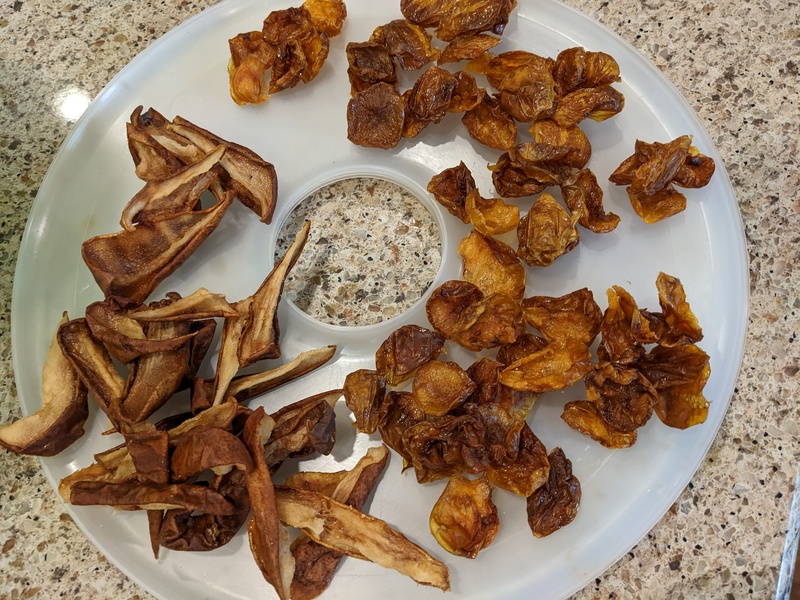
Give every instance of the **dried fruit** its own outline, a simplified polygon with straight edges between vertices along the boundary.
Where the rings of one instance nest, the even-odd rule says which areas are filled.
[[[500,373],[499,382],[513,389],[539,393],[563,389],[570,386],[582,378],[590,369],[591,355],[587,346],[583,342],[570,338],[565,338],[550,343],[546,347],[510,364]]]
[[[523,262],[531,266],[548,266],[555,260],[576,247],[580,240],[580,235],[576,227],[578,215],[570,216],[564,208],[549,194],[544,193],[535,202],[529,211],[520,221],[517,231],[518,243],[517,254]]]
[[[590,437],[605,447],[610,449],[627,448],[633,446],[637,438],[637,431],[622,432],[604,420],[595,402],[581,400],[567,403],[564,407],[561,417],[570,427],[581,433]]]
[[[593,293],[585,287],[568,294],[558,297],[535,296],[523,299],[521,304],[526,321],[533,327],[539,330],[548,341],[569,338],[577,339],[588,346],[592,343],[599,332],[603,316],[601,309],[594,300]]]
[[[594,174],[589,169],[583,169],[573,174],[561,184],[562,197],[572,213],[578,215],[578,223],[595,233],[606,233],[615,229],[619,223],[620,219],[615,213],[605,213],[602,201],[603,193]]]
[[[550,467],[548,481],[529,497],[527,503],[528,522],[534,535],[539,538],[549,535],[573,521],[577,514],[581,498],[581,489],[579,480],[572,474],[572,464],[560,448],[554,448],[548,456]]]
[[[468,194],[476,188],[474,179],[469,169],[462,161],[458,166],[446,169],[433,177],[427,185],[427,189],[441,205],[445,207],[450,213],[460,219],[465,223],[469,222],[465,204]]]
[[[367,147],[387,149],[395,147],[399,142],[402,136],[405,110],[403,99],[395,87],[389,83],[381,82],[372,85],[362,91],[357,92],[350,100],[347,107],[348,139],[355,144]]]
[[[381,345],[376,353],[375,361],[377,370],[389,385],[398,385],[413,376],[418,368],[436,357],[443,351],[444,337],[433,331],[413,324],[403,326],[394,331]]]
[[[463,115],[462,122],[466,127],[469,134],[472,138],[492,148],[506,150],[514,146],[516,142],[517,128],[515,123],[511,116],[502,109],[497,100],[493,98],[484,92],[481,102]]]
[[[526,269],[520,262],[513,248],[504,243],[474,229],[468,236],[461,240],[458,246],[458,251],[462,258],[462,279],[476,285],[484,295],[489,296],[496,293],[506,294],[517,301],[521,301],[525,291],[526,279]]]
[[[469,221],[477,231],[487,236],[499,235],[514,230],[519,225],[520,213],[518,206],[508,204],[499,198],[486,199],[481,196],[478,190],[474,190],[467,195],[465,207]]]
[[[500,523],[497,509],[492,500],[492,485],[484,478],[472,480],[462,477],[452,477],[432,509],[429,520],[431,532],[442,547],[454,555],[475,558],[482,549],[490,545],[499,530]]]
[[[440,51],[431,45],[431,36],[424,28],[405,19],[397,19],[379,27],[372,34],[370,41],[377,42],[385,46],[391,56],[396,60],[399,67],[404,70],[416,70],[438,59]]]
[[[412,397],[417,406],[428,416],[438,417],[445,415],[464,402],[472,393],[475,389],[475,384],[457,363],[432,360],[419,367],[413,381],[412,390]]]

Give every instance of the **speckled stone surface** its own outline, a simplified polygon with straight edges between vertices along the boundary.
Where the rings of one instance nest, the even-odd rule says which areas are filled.
[[[751,312],[744,361],[730,409],[704,463],[667,514],[640,543],[575,598],[770,598],[776,596],[800,452],[797,330],[800,282],[793,266],[800,263],[800,168],[797,161],[800,124],[800,6],[796,0],[718,0],[711,2],[628,0],[567,0],[569,4],[605,24],[635,46],[676,85],[700,117],[723,158],[738,197],[747,237],[751,277]],[[0,421],[6,422],[19,416],[11,363],[10,304],[14,265],[27,215],[41,179],[72,124],[54,108],[63,90],[78,89],[92,97],[135,55],[169,29],[215,2],[211,0],[130,2],[9,0],[0,4]],[[0,598],[113,598],[120,600],[151,597],[102,557],[69,518],[34,459],[0,453]]]

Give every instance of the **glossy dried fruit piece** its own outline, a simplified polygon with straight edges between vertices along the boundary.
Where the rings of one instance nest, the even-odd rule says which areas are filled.
[[[431,45],[431,35],[422,27],[405,19],[397,19],[379,27],[372,34],[370,41],[378,42],[386,47],[389,53],[397,63],[402,70],[416,70],[438,59],[440,51]]]
[[[344,0],[305,0],[302,5],[307,11],[312,21],[318,29],[330,37],[334,37],[340,34],[345,20],[347,16],[347,10]]]
[[[72,488],[69,502],[76,506],[99,505],[112,506],[121,510],[153,510],[179,508],[217,515],[228,515],[233,513],[234,507],[220,494],[204,486],[189,484],[164,484],[141,481],[132,481],[117,483],[111,483],[95,481],[79,481]]]
[[[408,109],[415,119],[422,122],[437,123],[441,121],[448,111],[457,82],[454,76],[447,70],[432,66],[419,77],[411,89],[407,99]]]
[[[84,242],[81,249],[84,261],[98,284],[106,296],[117,295],[142,303],[163,280],[177,269],[216,228],[232,201],[232,195],[228,194],[224,199],[208,209],[199,211],[190,211],[154,221],[141,222],[132,230],[97,236]]]
[[[450,587],[448,568],[383,521],[365,514],[351,507],[314,492],[297,490],[277,485],[275,492],[280,520],[290,526],[297,527],[316,542],[353,557],[368,560],[386,568],[390,568],[410,577],[420,584],[433,586],[447,591]]]
[[[228,64],[229,84],[229,90],[232,98],[238,105],[249,104],[260,104],[270,97],[266,90],[266,71],[272,67],[277,56],[277,48],[265,41],[261,31],[252,31],[236,35],[228,41],[231,58]]]
[[[662,314],[668,328],[667,332],[659,338],[658,343],[664,346],[671,346],[697,342],[703,339],[703,332],[695,315],[686,299],[685,291],[681,282],[678,278],[662,273],[658,275],[656,282]]]
[[[636,367],[654,386],[658,394],[658,400],[654,408],[662,422],[671,427],[683,429],[705,422],[710,404],[702,393],[710,373],[709,356],[701,349],[693,344],[671,347],[657,346],[652,349],[636,363]]]
[[[360,43],[354,42],[349,42],[346,47],[346,54],[348,62],[348,75],[351,85],[351,95],[364,90],[373,84],[383,82],[393,85],[397,83],[396,67],[386,47],[378,42],[369,41]]]
[[[567,403],[564,407],[561,417],[572,429],[590,437],[605,447],[611,449],[628,448],[635,444],[637,437],[637,431],[622,432],[605,421],[594,402],[581,400]]]
[[[497,163],[488,167],[492,172],[492,179],[496,190],[501,197],[523,197],[537,194],[550,185],[558,185],[568,178],[570,167],[563,161],[570,149],[563,146],[554,146],[529,142],[518,145],[500,156]]]
[[[447,110],[450,112],[464,112],[474,109],[482,100],[483,94],[483,90],[479,88],[474,77],[465,71],[458,71],[453,74],[456,81],[456,85],[452,93],[451,100]]]
[[[498,198],[487,199],[482,197],[478,190],[474,190],[467,195],[465,207],[469,221],[477,231],[488,236],[499,235],[514,230],[518,226],[520,218],[519,207],[505,203],[502,199]]]
[[[520,307],[514,299],[505,294],[484,295],[476,285],[466,281],[452,280],[445,283],[434,291],[426,305],[426,310],[429,321],[437,332],[470,350],[477,351],[513,342],[525,330]]]
[[[305,5],[272,11],[263,22],[262,33],[265,41],[277,49],[277,56],[272,68],[272,75],[270,85],[270,94],[293,86],[301,81],[308,82],[317,75],[327,57],[329,46],[329,36],[318,29]]]
[[[378,371],[369,369],[361,369],[350,373],[345,377],[343,392],[346,405],[353,413],[355,421],[354,426],[361,432],[370,434],[374,433],[377,429],[381,405],[385,395],[385,380]]]
[[[411,393],[391,390],[386,395],[380,411],[378,428],[382,441],[404,458],[404,470],[411,463],[411,457],[404,444],[403,437],[408,429],[422,420],[424,415],[414,402]]]
[[[444,362],[432,360],[419,367],[413,381],[412,390],[413,400],[426,415],[436,417],[445,415],[464,402],[474,391],[475,385],[466,372],[455,362]]]
[[[301,535],[292,544],[291,549],[295,559],[295,570],[291,588],[291,597],[295,600],[309,600],[318,596],[328,587],[341,560],[346,555],[317,543],[305,535]],[[341,472],[341,477],[332,490],[324,495],[360,511],[373,490],[387,463],[389,452],[385,445],[369,449],[352,470]],[[298,489],[309,489],[320,492],[310,487],[289,486]]]
[[[564,454],[561,448],[554,448],[548,456],[550,467],[548,481],[529,497],[527,503],[528,522],[534,535],[538,538],[544,537],[551,534],[572,522],[577,515],[581,497],[581,488],[579,480],[572,474],[572,463]]]
[[[620,67],[614,58],[606,53],[589,51],[582,47],[573,47],[560,52],[555,61],[553,68],[553,76],[556,82],[556,89],[559,96],[564,96],[578,89],[587,88],[593,88],[607,86],[620,80]]]
[[[86,321],[94,338],[103,343],[114,358],[123,363],[128,363],[144,353],[172,349],[184,343],[185,339],[178,340],[160,341],[148,340],[142,325],[127,314],[128,308],[142,306],[123,298],[113,296],[101,301],[95,302],[86,307],[85,312]]]
[[[495,149],[506,150],[514,146],[516,142],[517,132],[517,127],[512,117],[502,109],[498,101],[484,92],[481,102],[463,115],[462,121],[471,137],[479,142]]]
[[[488,465],[488,454],[484,444],[485,426],[478,415],[468,413],[456,415],[447,415],[433,419],[421,421],[408,427],[402,437],[403,448],[410,458],[418,483],[426,483],[458,475],[465,471],[474,474],[485,472]]]
[[[622,365],[633,364],[646,352],[642,344],[655,341],[655,339],[641,339],[638,330],[634,328],[634,323],[643,323],[639,316],[640,311],[633,297],[623,288],[619,286],[613,286],[607,290],[607,305],[601,326],[601,339],[598,348],[598,356],[600,360]]]
[[[578,223],[595,233],[608,233],[616,228],[620,220],[619,216],[613,213],[606,213],[603,204],[603,193],[594,174],[589,169],[583,169],[573,174],[561,184],[562,197],[572,213],[578,215]]]
[[[468,194],[476,189],[475,181],[468,167],[461,161],[458,166],[447,169],[433,176],[427,186],[427,190],[433,195],[435,199],[453,215],[460,219],[465,223],[469,222],[465,204]]]
[[[552,90],[554,84],[551,74],[553,60],[524,50],[514,50],[501,53],[496,55],[489,53],[484,56],[483,60],[470,65],[478,68],[486,77],[488,82],[495,90],[500,91],[516,92],[532,85],[537,86],[543,83]]]
[[[504,452],[501,459],[495,459],[487,471],[488,478],[494,485],[525,498],[529,497],[532,493],[546,483],[550,468],[546,448],[524,420],[519,420],[520,425],[517,446],[512,446],[513,452]]]
[[[488,31],[497,35],[502,35],[509,20],[510,14],[517,5],[516,0],[454,0],[446,10],[442,12],[435,30],[436,37],[444,41],[450,41],[460,36]]]
[[[347,107],[348,139],[355,144],[366,147],[388,149],[395,147],[400,141],[403,131],[405,105],[402,97],[395,87],[389,83],[381,82],[372,85],[362,91],[356,93],[350,100]]]
[[[586,344],[575,339],[565,338],[551,343],[541,350],[537,351],[510,364],[500,373],[499,380],[502,384],[517,390],[540,393],[567,388],[582,378],[590,370],[591,354]]]
[[[521,304],[526,321],[533,327],[541,332],[548,341],[569,338],[577,339],[587,345],[591,345],[600,330],[603,317],[603,312],[594,300],[593,293],[587,288],[582,288],[559,297],[533,296],[522,300]]]
[[[53,456],[61,452],[82,436],[88,415],[87,389],[64,354],[58,342],[57,332],[61,325],[68,322],[68,316],[65,312],[53,337],[42,369],[41,388],[41,408],[37,411],[8,424],[0,424],[0,445],[13,453],[40,456]]]
[[[401,0],[400,5],[401,12],[406,19],[424,27],[437,27],[444,13],[452,9],[455,0]]]
[[[413,377],[419,367],[432,360],[436,359],[443,350],[445,338],[441,335],[429,329],[411,324],[403,326],[392,332],[377,350],[375,358],[376,369],[389,385],[397,385]]]
[[[227,302],[224,295],[214,293],[202,287],[188,296],[182,297],[176,294],[166,294],[171,301],[166,303],[161,303],[156,306],[135,306],[128,309],[126,315],[138,322],[163,321],[179,321],[205,319],[215,317],[233,317],[238,314],[231,304]]]
[[[433,508],[430,515],[429,522],[431,533],[443,548],[452,554],[469,558],[475,558],[481,550],[491,544],[499,530],[500,522],[497,509],[492,500],[493,486],[484,478],[472,480],[462,477],[453,477],[449,481]]]
[[[587,399],[595,403],[603,420],[616,430],[625,433],[631,432],[645,425],[652,415],[657,396],[655,388],[637,369],[602,362],[594,366],[584,379]]]
[[[578,169],[583,169],[591,157],[591,145],[589,139],[579,126],[575,125],[567,127],[563,127],[551,119],[541,119],[531,124],[529,131],[536,143],[556,147],[567,147],[567,152],[558,161],[562,164]]]
[[[581,238],[576,226],[578,215],[570,216],[564,208],[549,194],[543,193],[534,203],[530,210],[520,221],[517,231],[518,243],[517,254],[523,262],[530,266],[548,266],[559,257],[576,248]]]
[[[462,279],[477,286],[486,297],[497,293],[506,294],[517,301],[521,301],[525,292],[526,278],[526,269],[520,262],[513,248],[501,241],[495,239],[474,229],[468,236],[461,240],[458,246],[458,252],[462,258]],[[471,195],[478,194],[476,189]]]
[[[438,60],[438,64],[453,63],[459,62],[463,60],[471,60],[479,58],[501,42],[501,38],[486,34],[480,33],[462,35],[455,38],[446,46]]]
[[[544,348],[549,344],[548,340],[528,332],[525,332],[516,339],[513,343],[501,346],[497,355],[497,359],[502,365],[506,366],[520,359]]]
[[[656,223],[684,211],[687,205],[686,197],[680,192],[673,187],[671,183],[652,195],[636,194],[629,187],[627,190],[630,202],[635,212],[645,223],[650,224]]]
[[[560,99],[551,118],[562,127],[568,127],[576,125],[586,118],[601,122],[618,114],[623,110],[625,102],[623,94],[611,86],[605,86],[583,89],[578,89],[568,94]]]
[[[188,480],[208,469],[219,475],[226,473],[232,469],[239,469],[247,473],[253,469],[253,461],[247,448],[238,437],[223,429],[211,427],[196,427],[180,439],[172,452],[169,464],[169,471],[173,482],[180,483]]]

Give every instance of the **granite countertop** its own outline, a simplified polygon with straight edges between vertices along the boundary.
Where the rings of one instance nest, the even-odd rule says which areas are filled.
[[[777,593],[798,468],[800,424],[798,412],[798,319],[800,283],[793,267],[800,262],[800,168],[798,164],[800,129],[800,5],[797,0],[740,2],[732,0],[708,2],[629,0],[567,0],[570,5],[606,25],[629,42],[666,74],[696,111],[725,162],[737,196],[745,228],[750,262],[751,311],[744,360],[728,414],[703,464],[666,515],[639,544],[575,598],[773,598]],[[189,17],[216,3],[212,0],[142,0],[135,2],[8,0],[0,8],[0,423],[20,417],[11,362],[11,290],[17,253],[31,204],[51,161],[74,122],[57,109],[68,91],[82,91],[90,99],[144,47]],[[37,459],[0,453],[0,598],[114,598],[121,600],[152,597],[105,559],[74,524],[44,476]]]

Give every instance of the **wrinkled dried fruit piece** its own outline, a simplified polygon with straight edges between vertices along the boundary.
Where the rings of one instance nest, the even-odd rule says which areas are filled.
[[[412,377],[418,368],[429,361],[435,359],[443,350],[445,338],[441,335],[429,329],[412,324],[401,327],[394,331],[381,345],[376,353],[375,360],[376,368],[389,385],[397,385]]]
[[[479,34],[468,34],[459,36],[455,38],[446,46],[438,60],[438,64],[453,63],[459,62],[463,60],[472,60],[480,57],[501,42],[500,38],[490,35],[481,33]]]
[[[485,431],[485,427],[479,415],[468,414],[446,415],[438,418],[421,421],[408,427],[402,437],[403,448],[408,455],[418,483],[426,483],[458,475],[465,471],[475,474],[484,472],[487,468],[488,456],[483,444]]]
[[[576,125],[587,118],[597,121],[602,121],[612,117],[622,111],[624,107],[624,95],[611,86],[599,87],[575,90],[560,99],[552,118],[557,123],[564,128]]]
[[[637,139],[638,146],[637,151],[640,163],[634,172],[630,184],[630,190],[637,195],[651,196],[665,188],[668,183],[672,181],[681,165],[685,162],[692,140],[691,136],[685,135],[677,138],[666,144],[655,144],[649,145],[640,143]]]
[[[65,312],[49,347],[42,371],[41,388],[42,407],[36,412],[8,424],[0,424],[0,445],[15,453],[40,456],[54,456],[69,446],[84,434],[84,424],[88,417],[87,389],[64,354],[58,342],[57,332],[61,325],[68,322],[68,316]]]
[[[414,401],[426,415],[435,417],[444,415],[465,401],[475,389],[475,385],[464,370],[455,362],[442,362],[434,360],[420,366],[413,381],[412,394]]]
[[[238,313],[226,300],[224,295],[213,293],[202,287],[187,297],[175,296],[170,303],[164,303],[154,307],[137,306],[128,310],[127,316],[140,322],[157,321],[175,321],[204,319],[214,317],[235,317]]]
[[[435,32],[436,37],[444,41],[451,41],[459,36],[489,31],[498,35],[502,35],[509,19],[510,14],[516,6],[516,0],[454,0],[446,10],[442,12],[439,18]]]
[[[401,12],[405,18],[412,22],[425,27],[434,27],[438,26],[440,20],[445,13],[453,8],[456,0],[401,0],[400,5]]]
[[[377,370],[361,369],[350,373],[345,378],[343,392],[346,405],[353,413],[355,421],[354,425],[359,431],[369,434],[374,433],[377,429],[380,409],[385,393],[385,380]]]
[[[253,468],[253,461],[247,449],[238,437],[223,429],[211,427],[197,427],[182,437],[173,450],[170,460],[170,472],[173,481],[177,483],[184,482],[208,469],[212,470],[216,475],[221,475],[233,469],[239,469],[247,473]]]
[[[671,347],[656,346],[652,349],[636,363],[636,367],[654,386],[658,394],[658,400],[654,408],[662,422],[671,427],[683,429],[702,423],[706,420],[709,407],[708,401],[703,394],[703,390],[710,374],[709,356],[694,344]]]
[[[530,266],[548,266],[559,257],[567,253],[578,245],[581,237],[576,227],[579,215],[570,215],[551,195],[544,193],[537,199],[527,214],[521,219],[517,230],[518,242],[517,254],[521,260]]]
[[[251,298],[249,305],[247,322],[242,330],[238,348],[239,365],[245,367],[265,358],[276,358],[280,356],[279,331],[276,314],[287,275],[298,259],[308,239],[311,223],[306,220],[290,246]]]
[[[563,389],[570,386],[582,378],[590,369],[591,354],[585,343],[567,337],[551,343],[543,349],[512,363],[501,372],[499,378],[500,383],[513,389],[534,392],[545,392]]]
[[[280,519],[288,525],[300,529],[316,542],[353,557],[371,561],[381,566],[393,569],[412,578],[418,583],[449,590],[449,572],[446,566],[382,521],[341,503],[314,492],[297,490],[277,485],[275,492]]]
[[[295,560],[295,571],[291,589],[292,600],[309,600],[316,597],[324,591],[330,583],[337,567],[344,554],[315,542],[305,535],[300,535],[291,546]],[[352,470],[341,472],[341,478],[330,494],[323,494],[360,511],[375,487],[387,463],[389,452],[385,445],[369,449]],[[312,489],[306,487],[290,486],[299,489]]]
[[[598,356],[600,360],[623,365],[632,364],[646,352],[642,344],[656,340],[648,340],[644,341],[638,338],[632,323],[640,322],[637,316],[640,311],[633,297],[623,288],[619,286],[613,286],[607,290],[607,299],[608,303],[601,326],[601,339],[598,349]]]
[[[589,169],[581,169],[561,184],[562,197],[571,211],[579,216],[578,223],[595,233],[606,233],[615,229],[621,220],[617,214],[605,212],[602,201],[603,193],[594,174]]]
[[[521,304],[526,321],[533,327],[539,330],[548,341],[567,338],[574,338],[590,346],[600,330],[603,317],[602,311],[594,300],[593,293],[585,287],[568,294],[558,297],[535,296],[523,299]]]
[[[517,446],[511,445],[512,452],[505,451],[501,459],[493,461],[487,472],[488,479],[495,485],[523,497],[527,497],[547,482],[550,467],[545,446],[538,438],[520,414],[518,422],[521,424]]]
[[[307,82],[313,79],[318,73],[327,57],[329,49],[329,37],[317,28],[305,6],[300,6],[271,12],[263,22],[262,33],[266,42],[277,48],[277,56],[272,68],[269,92],[273,93],[296,86],[300,81]]]
[[[334,37],[340,34],[345,20],[347,16],[346,6],[344,0],[304,0],[303,5],[308,12],[312,21],[318,29],[330,37]]]
[[[559,162],[577,169],[583,169],[591,157],[591,144],[585,133],[576,125],[568,127],[562,127],[551,119],[542,119],[534,122],[528,130],[536,143],[548,145],[554,147],[565,147],[569,149]]]
[[[506,150],[513,147],[516,143],[517,127],[512,117],[502,109],[497,100],[493,98],[484,92],[481,102],[463,115],[462,122],[472,138],[490,147],[501,150]]]
[[[277,56],[277,49],[265,41],[261,31],[252,31],[236,35],[228,41],[231,58],[228,64],[229,84],[230,97],[239,105],[248,104],[260,104],[269,98],[266,88],[265,74],[268,69],[272,67]]]
[[[498,235],[514,230],[519,225],[520,213],[518,206],[508,204],[499,198],[486,199],[481,196],[478,190],[474,190],[466,197],[465,208],[470,222],[476,230],[487,236]]]
[[[528,498],[527,505],[528,522],[534,535],[539,538],[549,535],[572,522],[577,515],[581,497],[581,489],[579,480],[572,474],[572,464],[560,448],[554,448],[549,455],[550,470],[547,482],[537,490]]]
[[[404,469],[411,461],[411,457],[405,447],[403,436],[408,429],[423,419],[424,415],[414,402],[410,392],[403,392],[392,390],[387,393],[381,408],[378,427],[381,438],[387,445],[404,458]]]
[[[537,351],[544,349],[549,343],[546,339],[527,332],[525,332],[517,338],[514,343],[501,346],[498,351],[497,358],[498,362],[506,366],[516,361]]]
[[[163,484],[144,481],[132,481],[117,483],[110,483],[98,481],[81,481],[74,484],[69,500],[71,504],[80,506],[95,505],[107,505],[122,510],[153,510],[179,508],[217,515],[231,515],[234,510],[233,506],[220,494],[204,486],[189,484]]]
[[[348,102],[347,113],[348,132],[347,136],[350,141],[360,146],[385,149],[393,148],[398,144],[402,136],[404,119],[404,105],[403,98],[394,86],[389,83],[381,82],[372,85],[362,91],[356,93]]]
[[[467,195],[476,189],[475,181],[469,169],[462,161],[458,166],[446,169],[433,177],[427,185],[427,189],[441,205],[445,207],[450,213],[466,223],[470,222],[465,207]]]
[[[175,271],[216,228],[232,201],[232,195],[228,194],[225,198],[207,210],[186,212],[159,220],[139,223],[134,230],[102,235],[89,239],[82,244],[82,256],[96,281],[106,296],[117,295],[142,303],[163,279]]]
[[[565,158],[571,149],[565,146],[554,146],[534,142],[520,144],[500,156],[496,164],[488,167],[492,172],[492,180],[499,195],[503,197],[520,197],[534,195],[540,192],[550,185],[558,185],[568,178],[571,168],[565,163]]]
[[[488,296],[498,293],[506,294],[517,301],[521,301],[524,294],[526,282],[526,269],[520,262],[513,249],[503,242],[474,230],[458,244],[458,252],[462,258],[462,279],[477,286],[484,295]]]
[[[432,509],[429,520],[431,532],[442,547],[454,555],[475,558],[482,549],[490,545],[499,530],[500,523],[497,509],[492,500],[492,485],[484,478],[472,480],[462,477],[452,477]]]
[[[408,109],[417,121],[437,123],[441,121],[447,113],[457,82],[454,76],[447,70],[433,66],[428,69],[417,79],[408,96],[407,101]]]
[[[474,77],[465,71],[458,71],[453,74],[456,81],[456,85],[453,91],[450,103],[448,106],[448,112],[466,112],[476,107],[482,100],[483,94],[483,90],[479,88]]]
[[[611,449],[627,448],[633,446],[637,438],[637,431],[623,432],[617,429],[603,419],[596,404],[589,401],[575,401],[567,403],[564,407],[561,417],[572,429],[590,437],[605,447]]]
[[[248,535],[252,554],[264,577],[275,589],[281,600],[287,600],[290,596],[290,587],[294,571],[294,559],[290,551],[288,533],[279,520],[275,492],[269,468],[264,456],[263,448],[272,430],[273,421],[264,411],[263,407],[259,407],[248,418],[242,433],[242,440],[252,458],[253,466],[246,476],[246,484],[252,510],[252,516],[248,526]]]
[[[684,162],[679,168],[672,180],[675,185],[685,188],[701,188],[708,184],[715,171],[715,163],[713,159],[700,153],[696,147],[691,146]]]
[[[657,399],[656,390],[648,380],[636,369],[612,364],[607,362],[602,362],[593,366],[592,370],[584,378],[587,399],[595,403],[604,421],[616,430],[625,433],[631,432],[645,425],[651,416]]]
[[[397,83],[396,67],[386,47],[376,42],[369,41],[364,43],[351,42],[346,45],[346,54],[348,61],[348,75],[351,85],[351,95],[364,90],[373,84],[383,82],[393,85]]]
[[[685,291],[679,279],[661,272],[658,276],[656,282],[659,298],[659,302],[669,331],[658,340],[659,344],[665,346],[679,345],[687,343],[694,343],[703,339],[703,333],[698,321],[686,299]]]
[[[685,210],[687,204],[686,197],[669,183],[663,188],[652,195],[636,194],[628,187],[627,192],[633,208],[636,213],[645,223],[650,224],[656,223],[675,215]]]
[[[377,28],[369,40],[383,44],[398,64],[402,70],[416,70],[438,59],[440,51],[431,45],[431,36],[424,28],[405,19],[397,19]]]
[[[180,345],[187,340],[173,340],[156,342],[148,340],[142,325],[128,316],[127,309],[132,306],[139,307],[140,305],[123,298],[112,296],[102,301],[95,302],[87,306],[85,310],[85,318],[93,337],[104,344],[113,357],[123,363],[127,363],[144,353],[170,349]]]
[[[575,47],[561,51],[556,59],[553,69],[553,76],[556,82],[556,89],[559,96],[564,96],[575,90],[583,88],[591,88],[607,86],[620,80],[620,68],[615,59],[606,53],[589,51],[581,47]]]

